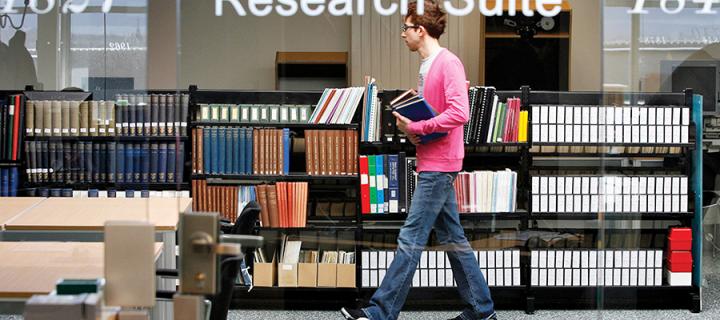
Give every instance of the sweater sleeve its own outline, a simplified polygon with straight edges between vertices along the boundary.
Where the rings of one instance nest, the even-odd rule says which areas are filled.
[[[469,99],[467,91],[466,78],[462,63],[457,59],[451,59],[445,63],[443,70],[444,76],[443,84],[445,93],[444,101],[446,108],[443,112],[431,119],[411,123],[408,127],[409,133],[419,135],[425,135],[436,132],[448,132],[457,127],[463,125],[468,121],[469,115]]]

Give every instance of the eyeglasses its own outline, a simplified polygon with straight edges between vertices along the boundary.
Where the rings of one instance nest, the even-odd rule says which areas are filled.
[[[419,25],[403,25],[401,28],[402,32],[406,32],[409,29],[416,29],[422,27]]]

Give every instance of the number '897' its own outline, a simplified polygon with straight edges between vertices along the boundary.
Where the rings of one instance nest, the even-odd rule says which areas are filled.
[[[701,4],[694,13],[701,14],[716,14],[719,12],[713,8],[713,5],[720,3],[720,0],[660,0],[660,7],[662,11],[668,14],[676,14],[685,9],[687,1],[696,4]],[[635,0],[635,4],[632,10],[628,10],[628,13],[633,14],[647,14],[648,12],[645,8],[646,0]],[[658,1],[651,1],[654,2]]]

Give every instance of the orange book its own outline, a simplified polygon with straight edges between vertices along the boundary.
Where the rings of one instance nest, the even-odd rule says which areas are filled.
[[[346,145],[346,138],[348,130],[343,130],[339,131],[338,138],[339,142],[338,143],[340,148],[339,153],[340,157],[339,166],[339,174],[344,175],[351,173],[347,169],[347,155],[346,157],[347,151],[350,147]]]
[[[353,129],[352,134],[352,140],[351,138],[352,144],[351,157],[352,161],[351,172],[354,176],[358,174],[358,131]]]
[[[336,92],[336,89],[331,89],[330,92],[327,97],[324,104],[322,106],[320,110],[317,114],[317,116],[314,122],[315,124],[319,123],[319,121],[322,117],[322,116],[329,104],[333,97]]]
[[[319,142],[319,156],[320,170],[319,175],[327,175],[327,141],[326,137],[327,137],[326,131],[320,129],[318,138]]]
[[[261,208],[261,213],[260,217],[262,226],[265,227],[270,227],[269,215],[269,211],[266,203],[265,202],[265,185],[257,185],[256,187],[255,185],[257,198]]]
[[[197,208],[197,180],[193,179],[192,181],[191,179],[191,191],[193,196],[192,201],[192,211],[198,211]]]
[[[307,130],[306,129],[304,138],[305,140],[305,152],[306,168],[306,172],[309,176],[314,174],[313,170],[312,143],[311,144],[312,138],[311,138],[313,130]]]
[[[282,216],[279,215],[278,208],[278,201],[277,193],[275,185],[268,185],[266,192],[267,197],[267,201],[270,215],[271,225],[274,227],[284,227],[283,222]],[[276,222],[277,223],[273,224],[273,216]]]

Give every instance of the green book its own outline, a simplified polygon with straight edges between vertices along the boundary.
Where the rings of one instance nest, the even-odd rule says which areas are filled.
[[[370,213],[375,214],[379,212],[378,207],[377,191],[377,187],[376,164],[375,165],[376,160],[376,156],[372,155],[368,155],[368,170],[370,190]]]

